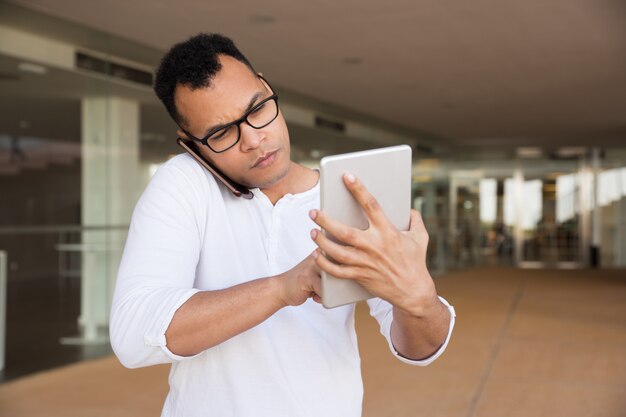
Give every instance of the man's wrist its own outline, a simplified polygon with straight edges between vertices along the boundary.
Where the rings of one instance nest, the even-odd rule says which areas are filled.
[[[279,310],[289,305],[285,297],[286,296],[285,281],[284,276],[281,274],[266,278],[269,284],[270,288],[270,294],[275,300]]]
[[[430,317],[441,309],[442,305],[434,288],[427,293],[413,297],[405,302],[403,305],[395,306],[394,310],[397,310],[398,314],[407,317],[421,319]]]

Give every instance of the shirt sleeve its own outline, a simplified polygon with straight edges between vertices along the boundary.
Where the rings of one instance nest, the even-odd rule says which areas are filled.
[[[128,235],[117,276],[110,317],[110,336],[113,349],[122,364],[127,367],[133,368],[188,359],[192,357],[181,357],[168,350],[165,333],[177,309],[199,290],[194,288],[195,275],[204,229],[201,219],[206,219],[206,204],[202,204],[202,188],[201,173],[194,172],[192,166],[176,165],[170,160],[157,171],[136,205],[132,218]]]
[[[419,366],[427,366],[438,358],[446,349],[451,337],[455,322],[456,313],[454,307],[449,304],[443,297],[439,296],[439,300],[447,307],[450,313],[450,320],[448,332],[444,342],[434,354],[429,357],[422,360],[414,360],[406,358],[399,354],[393,344],[391,336],[391,326],[393,319],[393,306],[389,303],[379,298],[374,298],[366,300],[370,308],[370,313],[379,323],[381,333],[386,339],[392,353],[401,361],[407,364]]]

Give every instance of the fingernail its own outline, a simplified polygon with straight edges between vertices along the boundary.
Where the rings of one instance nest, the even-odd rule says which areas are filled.
[[[313,258],[317,259],[316,258],[318,257],[318,253],[316,249],[315,252],[314,250],[312,254]]]
[[[314,220],[315,220],[315,219],[317,215],[317,211],[315,210],[311,210],[309,213],[310,218]]]
[[[311,234],[312,239],[315,239],[317,235],[317,233],[318,233],[316,229],[312,229],[310,234]]]
[[[349,173],[345,175],[345,177],[346,181],[350,183],[354,183],[355,182],[355,178],[353,174],[349,174]]]

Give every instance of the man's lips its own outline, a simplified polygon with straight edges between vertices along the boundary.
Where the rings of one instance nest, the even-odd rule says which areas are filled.
[[[252,167],[253,168],[254,168],[260,165],[262,162],[271,157],[276,153],[279,151],[277,150],[273,150],[275,151],[268,152],[263,155],[256,160]]]

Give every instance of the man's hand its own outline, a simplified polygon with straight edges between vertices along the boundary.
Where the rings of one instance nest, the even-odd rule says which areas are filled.
[[[321,290],[320,268],[316,263],[313,254],[311,254],[293,268],[277,277],[281,285],[281,299],[286,305],[297,306],[303,304],[310,296],[318,303],[322,302],[320,296]]]
[[[428,235],[419,212],[411,209],[409,230],[404,232],[399,230],[389,221],[376,200],[354,176],[348,174],[343,176],[345,184],[364,210],[369,221],[369,229],[361,230],[345,225],[317,210],[312,210],[310,214],[314,222],[346,246],[334,242],[314,228],[310,235],[321,250],[314,252],[317,264],[321,269],[338,278],[355,280],[372,293],[415,317],[420,317],[439,303],[433,281],[426,267],[426,253],[428,241]]]

